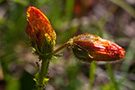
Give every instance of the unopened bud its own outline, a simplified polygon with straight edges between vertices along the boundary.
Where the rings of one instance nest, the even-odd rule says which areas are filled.
[[[108,40],[103,39],[98,36],[91,34],[84,34],[73,38],[71,44],[70,42],[71,46],[71,47],[75,56],[79,59],[83,61],[91,62],[92,61],[115,61],[120,59],[124,57],[125,56],[125,52],[123,48],[116,44]]]
[[[36,53],[40,54],[39,53],[45,54],[54,52],[53,51],[54,45],[55,47],[56,34],[54,30],[51,25],[50,21],[48,19],[38,8],[30,6],[29,8],[28,6],[27,13],[27,19],[28,23],[26,29],[26,33],[30,36],[31,40],[31,42],[32,46],[36,49]]]

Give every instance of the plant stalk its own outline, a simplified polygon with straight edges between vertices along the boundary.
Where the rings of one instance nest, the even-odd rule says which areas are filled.
[[[46,79],[48,72],[49,60],[48,59],[46,60],[42,60],[41,70],[40,71],[38,77],[38,90],[43,90],[44,86],[46,83],[44,83],[44,79]],[[69,45],[69,41],[67,42],[55,50],[54,50],[53,54],[57,53],[58,52],[64,48],[65,47]]]
[[[69,45],[69,42],[67,42],[61,46],[55,50],[54,50],[53,54],[57,53],[58,52],[64,48]]]
[[[44,79],[47,77],[48,73],[49,60],[42,60],[41,71],[39,73],[39,85],[40,85],[42,86],[38,86],[38,90],[43,90],[44,85],[45,83],[44,84]]]

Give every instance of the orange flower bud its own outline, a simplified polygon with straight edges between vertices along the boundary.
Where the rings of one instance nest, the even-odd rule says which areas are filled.
[[[38,8],[30,6],[29,8],[28,6],[27,13],[27,19],[28,23],[26,28],[26,32],[30,37],[36,41],[37,46],[40,51],[41,49],[41,48],[43,44],[44,43],[48,43],[48,44],[50,43],[54,46],[56,38],[56,34],[54,30],[51,25],[51,24],[48,19]],[[49,38],[50,42],[46,40],[48,40]]]
[[[71,49],[72,47],[73,52],[77,58],[81,59],[81,60],[90,62],[94,60],[95,61],[113,61],[123,58],[125,56],[125,52],[123,48],[116,44],[110,41],[103,39],[98,36],[91,34],[83,34],[85,35],[80,35],[76,37],[73,38],[70,44],[71,44]]]

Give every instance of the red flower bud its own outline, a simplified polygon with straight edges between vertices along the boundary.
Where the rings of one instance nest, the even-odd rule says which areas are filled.
[[[51,25],[51,24],[48,19],[38,8],[30,6],[29,8],[28,6],[27,13],[27,19],[28,23],[26,28],[26,32],[29,36],[35,40],[40,51],[42,45],[43,45],[44,42],[46,42],[46,36],[51,40],[52,44],[54,44],[56,39],[56,34],[54,30]]]
[[[103,39],[98,36],[90,34],[83,34],[85,35],[80,35],[76,37],[73,38],[72,40],[73,40],[71,44],[71,45],[73,52],[77,58],[90,62],[94,60],[95,61],[113,61],[123,58],[125,56],[125,52],[123,48],[116,44],[110,41]]]

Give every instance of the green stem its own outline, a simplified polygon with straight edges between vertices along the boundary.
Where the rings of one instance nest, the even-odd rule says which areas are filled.
[[[41,71],[39,73],[39,80],[38,84],[39,82],[38,90],[43,90],[44,85],[44,83],[45,85],[44,80],[47,76],[48,72],[49,60],[42,60]]]
[[[48,81],[46,80],[45,82],[45,79],[48,79],[46,78],[48,73],[49,60],[48,59],[46,60],[42,60],[41,70],[40,71],[38,77],[38,81],[37,79],[38,83],[37,81],[38,87],[37,85],[38,89],[39,90],[43,90],[43,88],[46,83],[44,83]],[[72,40],[71,40],[67,42],[54,51],[53,54],[57,53],[58,52],[62,49],[70,44]]]

